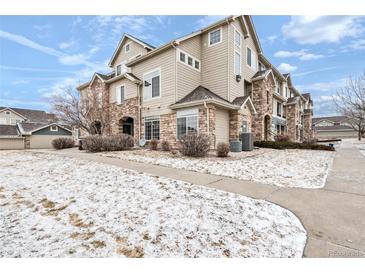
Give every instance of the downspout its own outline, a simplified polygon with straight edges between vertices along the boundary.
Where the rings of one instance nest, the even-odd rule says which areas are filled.
[[[175,71],[174,70],[175,78],[175,85],[174,102],[178,101],[177,100],[177,47],[175,45],[176,41],[172,41],[171,44],[172,46],[175,50],[175,56],[174,58],[175,62],[174,69]]]
[[[138,91],[137,93],[138,95],[138,104],[139,118],[138,116],[139,121],[138,126],[139,126],[138,133],[138,141],[141,140],[141,127],[142,115],[141,98],[142,98],[141,93],[141,88],[140,88],[142,84],[143,84],[143,81],[141,85],[141,83],[139,83],[137,87]]]
[[[231,41],[230,40],[230,32],[229,23],[230,23],[228,18],[226,18],[227,28],[227,49],[228,47],[227,54],[227,96],[229,102],[230,100],[230,66],[230,46],[229,46]]]
[[[210,133],[209,118],[210,118],[209,113],[209,109],[206,103],[206,101],[204,101],[204,108],[206,109],[206,113],[207,127],[207,134],[209,137]]]

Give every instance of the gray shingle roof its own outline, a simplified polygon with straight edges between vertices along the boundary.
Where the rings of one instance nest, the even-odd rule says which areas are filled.
[[[297,101],[297,97],[290,97],[289,99],[288,97],[287,104],[289,104],[296,103]]]
[[[18,135],[17,126],[15,125],[0,125],[0,136],[16,136]]]
[[[190,102],[202,100],[206,100],[213,99],[227,103],[231,104],[232,103],[227,100],[214,93],[208,89],[202,86],[199,86],[196,88],[191,92],[177,102],[175,103],[178,104]]]
[[[329,116],[327,117],[318,117],[312,118],[312,123],[316,123],[322,120],[328,120],[334,122],[340,122],[346,120],[350,119],[349,118],[345,116]]]
[[[262,71],[258,71],[253,75],[252,79],[260,77],[262,77],[269,71],[267,70],[260,70]]]
[[[26,118],[28,122],[33,122],[48,123],[56,120],[56,118],[54,114],[48,113],[44,111],[40,110],[36,110],[28,109],[17,108],[9,107],[9,109],[13,110]],[[8,107],[0,107],[0,111],[6,108]]]
[[[341,125],[335,125],[333,126],[318,126],[314,128],[318,131],[325,130],[354,130],[351,126]]]
[[[241,106],[249,96],[248,95],[244,96],[236,97],[232,102],[232,104]]]
[[[143,43],[153,49],[155,49],[155,46],[151,45],[152,44],[147,43],[144,41],[132,35],[128,34],[126,35],[130,36],[135,39],[142,43]]]
[[[23,122],[21,123],[20,123],[25,132],[30,132],[36,129],[41,128],[47,125],[47,123],[31,123]]]
[[[114,78],[114,73],[107,74],[107,75],[100,73],[96,73],[98,76],[104,80],[108,80],[112,78],[113,76]]]

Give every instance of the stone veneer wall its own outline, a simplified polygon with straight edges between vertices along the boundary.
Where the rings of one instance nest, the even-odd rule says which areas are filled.
[[[215,125],[216,115],[216,109],[215,107],[211,105],[207,105],[209,113],[209,131],[208,133],[207,124],[207,109],[205,108],[200,108],[199,111],[199,133],[207,134],[209,136],[210,144],[210,148],[214,150],[216,143]]]
[[[308,110],[310,109],[304,111],[304,137],[304,141],[310,141],[312,138],[313,140],[312,120],[312,110]]]
[[[273,94],[274,90],[274,82],[271,76],[266,79],[259,80],[253,82],[252,95],[252,100],[254,105],[257,112],[253,119],[252,127],[252,131],[254,135],[255,140],[265,140],[265,134],[264,130],[265,126],[265,116],[269,115],[270,119],[268,129],[271,130],[272,105]],[[269,100],[267,102],[267,96],[269,96]]]
[[[124,100],[121,104],[111,103],[109,107],[110,119],[110,134],[116,134],[120,133],[120,120],[124,117],[129,117],[133,118],[133,126],[134,140],[137,145],[139,141],[139,116],[138,97],[128,99]]]
[[[31,136],[28,135],[24,136],[24,149],[30,149],[30,137]]]
[[[229,128],[229,140],[235,140],[239,139],[239,136],[241,128],[242,121],[247,121],[248,131],[252,133],[252,116],[245,114],[240,111],[230,111],[229,122],[230,123]]]
[[[291,141],[296,141],[298,136],[297,137],[296,130],[297,121],[298,117],[297,118],[298,110],[298,105],[296,102],[295,104],[291,104],[286,106],[287,113],[286,117],[287,121],[287,134],[289,137]]]

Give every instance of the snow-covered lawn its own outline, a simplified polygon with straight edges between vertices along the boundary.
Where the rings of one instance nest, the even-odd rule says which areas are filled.
[[[260,183],[274,185],[282,187],[319,188],[324,186],[328,172],[333,162],[334,152],[307,150],[265,150],[265,153],[255,154],[245,157],[240,158],[236,157],[225,158],[209,157],[205,158],[175,157],[168,153],[159,153],[157,156],[155,152],[147,150],[135,150],[133,151],[109,152],[100,153],[99,155],[118,158],[128,160],[153,164],[217,175],[225,176],[245,180],[249,180]]]
[[[306,239],[306,233],[298,218],[289,211],[271,203],[213,189],[192,185],[188,183],[149,175],[102,164],[44,153],[20,151],[1,151],[0,156],[0,257],[105,257],[116,256],[139,257],[301,257]]]

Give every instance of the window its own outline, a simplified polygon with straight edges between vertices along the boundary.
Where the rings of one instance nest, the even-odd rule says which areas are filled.
[[[5,124],[7,124],[7,119],[5,118],[0,118],[0,125]]]
[[[281,103],[277,102],[277,116],[281,117],[282,111],[281,112],[282,106],[281,108]]]
[[[195,61],[195,69],[199,70],[200,68],[200,62],[196,60]]]
[[[200,71],[200,60],[199,60],[185,52],[179,49],[177,52],[178,54],[177,59],[178,57],[178,61],[198,71]]]
[[[179,139],[184,135],[198,132],[198,109],[195,109],[191,110],[179,111],[177,114],[177,138]]]
[[[119,104],[123,103],[123,102],[125,99],[125,89],[126,89],[124,85],[117,87],[117,91],[116,95],[117,103]]]
[[[239,54],[236,50],[235,52],[234,65],[234,71],[235,75],[241,75],[241,57],[240,52]]]
[[[209,36],[209,46],[211,46],[215,44],[220,43],[222,39],[221,34],[221,29],[216,29],[218,30],[211,31],[208,36]]]
[[[185,53],[181,52],[180,53],[180,61],[184,63],[185,63],[186,57]]]
[[[145,118],[144,124],[145,130],[145,138],[146,140],[157,139],[159,140],[160,138],[160,121],[159,117],[148,117],[150,118]]]
[[[267,90],[266,96],[267,102],[268,105],[269,103],[270,99],[269,101],[270,94]]]
[[[148,100],[153,98],[160,97],[161,92],[160,73],[160,69],[155,70],[155,71],[145,74],[143,78],[144,87],[143,88],[144,100]]]
[[[131,44],[129,43],[125,45],[125,52],[129,52],[130,50]]]
[[[255,72],[256,70],[256,56],[254,52],[248,47],[247,48],[247,65],[253,69]]]
[[[125,62],[122,63],[116,66],[116,76],[118,76],[126,72],[126,69]]]
[[[5,114],[10,115],[10,112],[8,111],[5,112],[7,113]]]
[[[50,130],[51,131],[58,131],[58,126],[54,125],[51,125]]]
[[[288,89],[289,88],[285,87],[285,96],[288,97]]]
[[[235,46],[240,47],[241,47],[241,34],[236,30],[235,29],[234,40]]]
[[[22,120],[14,118],[10,118],[10,124],[14,125],[18,123],[22,122]]]

